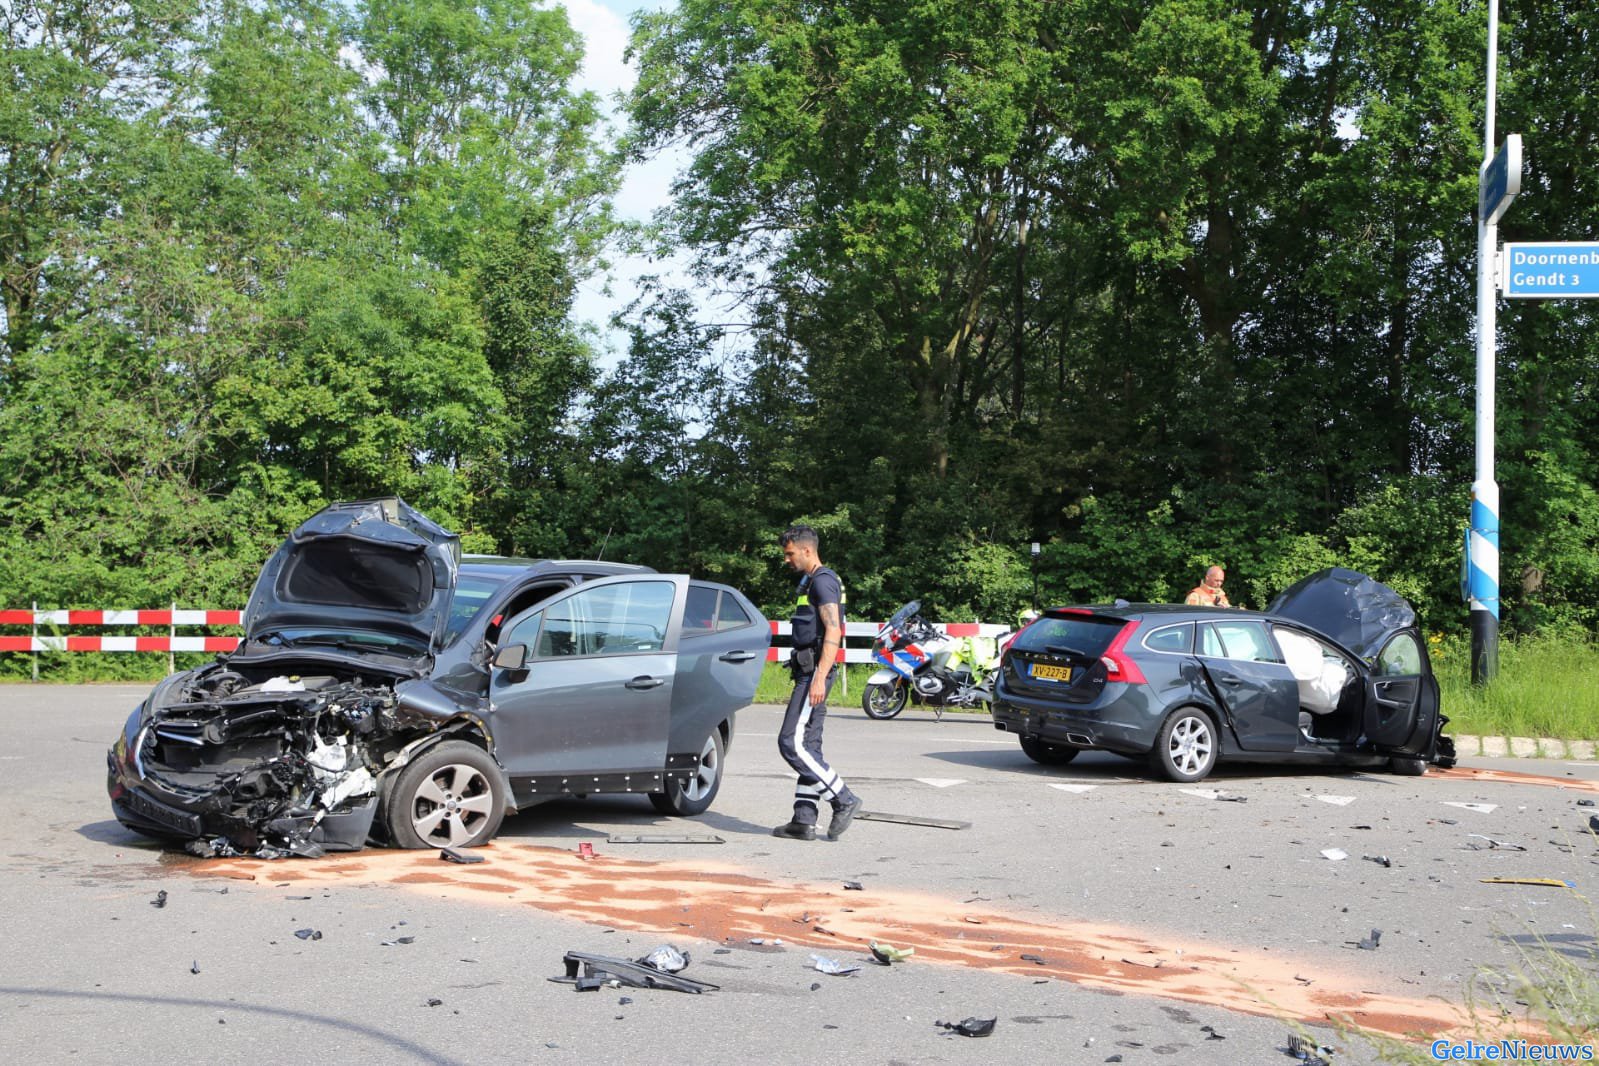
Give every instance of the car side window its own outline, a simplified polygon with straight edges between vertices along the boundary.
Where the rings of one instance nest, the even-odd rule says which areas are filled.
[[[520,620],[506,632],[503,642],[503,646],[522,644],[532,648],[536,642],[542,617],[542,611],[528,616]]]
[[[1401,633],[1389,642],[1378,655],[1373,672],[1378,677],[1411,676],[1422,674],[1422,658],[1420,649],[1413,635],[1408,633]]]
[[[718,590],[704,586],[691,584],[688,590],[681,634],[686,638],[705,635],[715,632],[717,613]]]
[[[723,592],[721,599],[717,617],[717,627],[719,631],[739,628],[751,624],[753,620],[733,595]]]
[[[1212,631],[1219,642],[1222,657],[1236,660],[1260,662],[1281,662],[1263,623],[1251,621],[1229,622],[1214,622],[1206,628]],[[1207,640],[1205,655],[1216,655]]]
[[[1191,624],[1184,624],[1169,626],[1151,631],[1144,639],[1144,646],[1151,651],[1185,654],[1191,652],[1193,641]]]
[[[586,589],[546,608],[536,642],[531,646],[534,659],[620,654],[659,651],[664,647],[674,600],[674,585],[668,581],[635,581]]]

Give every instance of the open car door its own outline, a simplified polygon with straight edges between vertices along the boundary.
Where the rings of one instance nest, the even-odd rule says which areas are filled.
[[[649,573],[590,581],[539,603],[504,623],[500,652],[520,646],[526,649],[521,669],[494,668],[491,675],[489,723],[498,759],[506,770],[519,801],[552,794],[626,791],[657,792],[665,766],[687,577]]]
[[[1439,702],[1439,689],[1414,630],[1404,629],[1392,635],[1373,660],[1366,682],[1366,704],[1364,710],[1364,729],[1367,739],[1378,747],[1402,754],[1429,757],[1436,737]]]

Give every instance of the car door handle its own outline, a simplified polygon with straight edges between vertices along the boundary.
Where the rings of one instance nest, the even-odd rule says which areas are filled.
[[[732,663],[739,663],[751,660],[756,657],[755,653],[747,651],[739,650],[726,653],[718,657],[720,661]]]
[[[1224,677],[1220,679],[1223,685],[1232,686],[1234,687],[1242,684],[1242,679],[1235,677]]]
[[[634,678],[630,681],[625,683],[625,687],[636,690],[645,690],[654,688],[664,684],[664,679],[646,676],[642,676]]]

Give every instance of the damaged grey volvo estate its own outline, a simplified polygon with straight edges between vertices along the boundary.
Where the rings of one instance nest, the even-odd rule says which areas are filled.
[[[331,505],[301,525],[267,562],[249,599],[240,648],[208,665],[167,677],[133,713],[108,755],[108,787],[115,815],[125,826],[203,854],[310,855],[361,848],[368,840],[408,848],[475,846],[494,837],[506,812],[560,796],[612,792],[644,793],[663,814],[694,815],[708,809],[718,790],[737,711],[752,701],[771,638],[770,624],[747,598],[730,587],[617,563],[461,557],[458,539],[403,502],[393,498]]]

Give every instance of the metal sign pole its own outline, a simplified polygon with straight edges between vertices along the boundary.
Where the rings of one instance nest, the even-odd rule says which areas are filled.
[[[1468,584],[1471,643],[1471,681],[1482,685],[1497,674],[1499,606],[1499,492],[1494,476],[1496,297],[1494,270],[1498,219],[1513,192],[1495,197],[1502,203],[1488,203],[1495,160],[1494,152],[1498,14],[1497,0],[1491,0],[1488,19],[1485,154],[1479,182],[1477,312],[1478,322],[1475,417],[1475,478],[1473,482],[1468,551]],[[1514,169],[1519,183],[1519,158]]]

